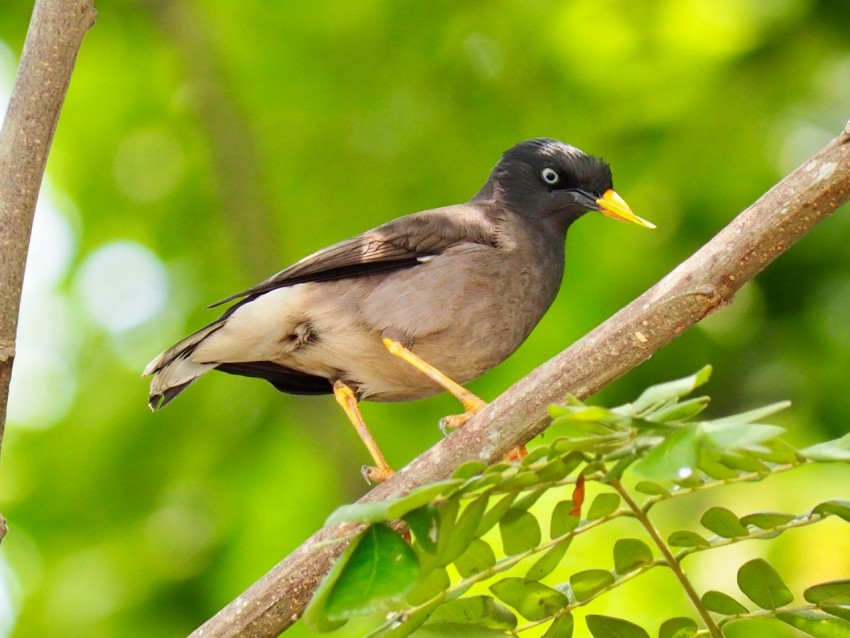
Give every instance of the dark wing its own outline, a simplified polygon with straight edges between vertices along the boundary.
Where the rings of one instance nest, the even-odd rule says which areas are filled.
[[[213,307],[241,297],[254,297],[278,288],[306,282],[326,281],[363,276],[413,267],[429,257],[437,255],[451,247],[463,243],[474,243],[497,246],[493,212],[483,203],[453,206],[425,211],[400,218],[319,251],[299,261],[252,288],[230,296],[209,306]]]
[[[279,391],[292,394],[312,395],[329,394],[333,392],[332,383],[326,378],[312,375],[285,367],[268,361],[258,361],[254,362],[240,362],[219,364],[216,369],[230,374],[267,380]]]

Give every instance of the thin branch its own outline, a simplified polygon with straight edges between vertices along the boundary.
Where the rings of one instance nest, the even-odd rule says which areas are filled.
[[[712,638],[723,638],[723,634],[702,602],[679,562],[673,554],[656,527],[645,512],[618,480],[612,480],[610,484],[620,495],[633,512],[652,540],[661,553],[668,568],[672,571],[703,621]]]
[[[686,548],[678,552],[675,557],[677,561],[681,561],[689,555],[722,547],[753,539],[769,539],[787,530],[808,526],[822,521],[828,516],[811,513],[798,516],[785,523],[769,528],[753,531],[744,536],[738,536],[729,538],[716,536],[708,540],[709,545],[700,545]]]
[[[850,123],[842,134],[733,220],[725,229],[649,290],[583,338],[515,384],[449,438],[438,443],[360,500],[372,502],[400,497],[419,485],[443,479],[462,463],[471,460],[494,462],[509,450],[541,433],[548,424],[546,405],[562,401],[570,393],[580,398],[590,395],[638,365],[710,313],[729,303],[737,290],[850,198]],[[345,544],[316,547],[321,543],[352,531],[333,526],[323,528],[194,633],[193,637],[270,637],[277,636],[298,619],[313,592]]]
[[[21,291],[34,213],[48,154],[72,72],[84,35],[94,23],[96,14],[92,0],[38,0],[35,4],[7,112],[0,134],[0,447],[3,436],[15,346]],[[0,540],[6,528],[0,524]]]
[[[801,467],[813,463],[808,460],[802,460],[771,467],[764,470],[744,472],[730,478],[708,481],[692,487],[680,488],[670,492],[668,496],[652,496],[646,499],[642,506],[642,510],[647,514],[656,504],[670,500],[683,497],[696,492],[701,492],[707,489],[744,482],[758,481],[773,475]]]

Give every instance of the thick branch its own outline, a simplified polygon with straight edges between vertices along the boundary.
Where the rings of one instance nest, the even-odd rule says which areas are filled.
[[[34,8],[6,117],[0,135],[0,446],[2,441],[13,360],[22,284],[34,212],[50,146],[78,52],[84,35],[93,24],[96,15],[92,0],[38,0]]]
[[[443,479],[465,461],[476,459],[493,463],[510,449],[533,438],[547,427],[546,405],[563,401],[568,392],[584,398],[633,368],[710,313],[730,302],[735,292],[816,225],[850,199],[850,123],[843,134],[744,211],[708,243],[649,290],[583,338],[515,384],[456,433],[425,452],[391,478],[363,497],[360,501],[379,501],[401,496],[418,485]],[[192,635],[196,637],[275,637],[299,618],[313,591],[346,543],[327,544],[329,540],[351,535],[351,528],[323,528]]]

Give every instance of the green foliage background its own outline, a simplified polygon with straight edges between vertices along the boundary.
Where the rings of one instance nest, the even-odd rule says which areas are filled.
[[[0,505],[12,528],[0,551],[0,636],[162,636],[188,633],[305,539],[334,508],[366,491],[358,470],[368,458],[331,398],[289,398],[256,381],[212,374],[160,414],[150,415],[139,370],[159,351],[215,315],[201,307],[265,277],[309,252],[404,213],[465,200],[474,194],[503,150],[521,139],[543,135],[563,139],[612,162],[617,189],[637,212],[660,226],[654,233],[588,215],[569,232],[564,290],[543,322],[515,356],[471,387],[490,399],[626,303],[699,247],[738,212],[837,133],[850,116],[850,7],[838,0],[601,2],[528,0],[519,2],[227,2],[223,0],[115,0],[99,3],[99,20],[84,42],[52,152],[28,280],[8,431],[0,467]],[[742,291],[733,305],[712,317],[603,393],[606,404],[623,402],[649,384],[714,364],[712,415],[787,398],[796,406],[779,420],[799,446],[845,433],[850,419],[850,251],[850,216],[837,213]],[[402,405],[366,405],[364,412],[390,461],[399,467],[439,438],[436,421],[457,408],[449,397]],[[826,522],[811,538],[803,530],[771,545],[773,564],[799,570],[803,584],[846,575],[850,566],[847,532]],[[0,6],[0,90],[8,92],[31,10],[30,3],[12,0]],[[775,483],[774,501],[760,507],[796,507],[848,494],[826,471]],[[609,601],[619,616],[648,618],[669,585],[660,575],[654,585]],[[731,578],[746,554],[712,555],[714,579]],[[747,485],[728,491],[729,508],[748,501]],[[610,550],[587,546],[580,555],[591,565]]]

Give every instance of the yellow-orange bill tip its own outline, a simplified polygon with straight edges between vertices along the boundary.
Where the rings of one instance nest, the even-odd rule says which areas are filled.
[[[652,223],[634,214],[624,199],[617,194],[613,189],[609,189],[596,202],[600,207],[600,212],[604,215],[618,220],[630,222],[651,229],[657,227]]]

